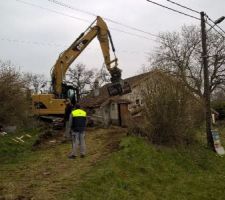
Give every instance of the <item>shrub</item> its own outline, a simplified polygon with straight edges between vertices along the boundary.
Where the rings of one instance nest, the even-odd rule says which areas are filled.
[[[1,62],[0,60],[0,106],[1,104],[0,113],[0,124],[5,125],[15,125],[22,124],[26,119],[28,115],[28,111],[29,105],[27,99],[27,89],[26,89],[24,81],[23,81],[21,73],[15,69],[10,62]]]
[[[201,104],[197,100],[186,88],[183,84],[174,78],[158,70],[153,72],[150,78],[146,81],[144,93],[145,107],[143,110],[145,118],[145,122],[144,126],[148,137],[150,141],[157,144],[174,145],[183,144],[187,144],[192,143],[195,139],[196,128],[202,123],[203,117],[203,110]]]

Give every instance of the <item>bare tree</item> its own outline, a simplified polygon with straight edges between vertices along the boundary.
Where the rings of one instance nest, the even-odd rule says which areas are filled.
[[[203,88],[203,70],[201,50],[201,36],[200,29],[196,26],[183,26],[180,32],[168,32],[159,34],[159,38],[160,45],[154,53],[150,55],[149,61],[153,67],[162,69],[174,75],[180,79],[192,92],[201,97],[205,96],[204,95]],[[225,42],[223,38],[219,35],[210,31],[207,33],[208,37],[208,55],[210,79],[210,91],[211,93],[220,87],[224,87],[225,83]]]
[[[213,97],[212,100],[215,101],[219,101],[224,102],[225,100],[225,87],[223,91],[223,89],[219,89],[217,90],[213,93]]]
[[[34,90],[35,94],[36,93],[42,92],[41,91],[45,86],[46,88],[47,83],[47,79],[46,79],[45,75],[41,74],[25,73],[24,76],[24,80],[26,81],[27,87],[33,90]]]
[[[91,87],[93,89],[97,87],[100,87],[104,85],[105,84],[110,82],[110,74],[106,68],[104,64],[101,69],[95,73],[95,78],[93,83]]]
[[[87,94],[90,89],[94,79],[94,71],[93,69],[91,70],[86,69],[86,67],[84,64],[80,63],[73,68],[69,68],[69,69],[66,75],[66,79],[67,83],[70,83],[73,87],[77,88],[79,92],[78,96],[81,97],[85,94]]]

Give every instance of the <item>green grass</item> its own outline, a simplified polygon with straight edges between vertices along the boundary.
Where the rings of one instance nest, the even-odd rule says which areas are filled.
[[[71,151],[71,143],[62,143],[58,141],[60,143],[51,144],[47,142],[33,151],[32,148],[32,140],[34,140],[36,136],[36,132],[33,132],[34,138],[33,137],[22,144],[12,143],[12,139],[16,136],[20,136],[22,132],[0,138],[5,140],[1,144],[0,148],[1,154],[5,158],[1,158],[0,171],[0,198],[13,199],[21,199],[21,195],[26,199],[45,200],[56,199],[63,194],[67,194],[71,187],[79,183],[83,176],[89,172],[97,163],[101,162],[101,160],[110,155],[111,151],[115,149],[115,144],[117,144],[121,137],[124,137],[124,132],[115,128],[110,130],[104,129],[89,130],[86,139],[88,150],[88,155],[85,159],[79,158],[75,160],[71,160],[67,158],[68,155]]]
[[[218,199],[225,200],[225,186],[224,182],[225,174],[225,161],[223,157],[219,157],[212,152],[201,146],[195,146],[188,150],[182,149],[156,148],[149,144],[141,138],[127,137],[121,142],[120,151],[115,153],[109,158],[94,168],[87,174],[83,178],[82,183],[75,187],[71,187],[69,193],[59,198],[62,199],[76,199],[80,200],[93,199],[115,200],[136,199],[167,200],[190,200],[209,199],[209,200]]]
[[[200,144],[196,144],[187,148],[169,148],[152,145],[143,138],[133,137],[124,137],[124,130],[116,130],[97,129],[87,133],[87,138],[88,156],[83,159],[79,158],[71,161],[67,159],[67,154],[71,149],[70,143],[56,145],[52,148],[46,148],[33,151],[31,146],[38,136],[38,130],[28,130],[0,137],[0,171],[4,172],[0,178],[0,196],[9,195],[13,194],[14,199],[21,195],[39,200],[55,199],[76,200],[126,200],[140,200],[197,200],[201,199],[208,200],[225,200],[225,157],[220,157]],[[25,138],[25,143],[16,143],[11,139],[27,133],[31,134],[32,138]],[[225,130],[224,126],[220,126],[219,131],[223,145],[225,143]],[[121,139],[119,150],[115,152],[113,140],[117,141]]]
[[[4,136],[0,136],[0,163],[3,164],[15,164],[21,160],[26,159],[30,154],[31,156],[32,149],[32,145],[37,138],[38,134],[38,130],[36,129],[32,129],[28,130],[20,130],[14,133],[8,133],[8,134]],[[16,140],[18,141],[19,140],[15,137],[22,137],[20,136],[25,135],[28,134],[32,137],[25,136],[24,139],[23,137],[24,143],[20,141],[19,142],[13,141]]]

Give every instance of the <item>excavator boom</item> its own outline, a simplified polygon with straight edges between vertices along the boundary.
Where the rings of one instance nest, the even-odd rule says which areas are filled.
[[[85,32],[81,33],[81,34],[73,43],[68,49],[61,53],[58,59],[53,67],[51,74],[52,78],[53,93],[59,98],[63,98],[62,92],[63,90],[63,82],[66,72],[67,71],[69,67],[73,62],[88,45],[97,35],[101,48],[104,59],[105,64],[111,76],[111,81],[114,82],[119,82],[121,79],[121,71],[117,66],[117,59],[114,52],[114,58],[115,59],[111,60],[110,53],[110,49],[109,44],[111,44],[113,52],[114,51],[115,51],[114,47],[109,30],[106,24],[101,17],[98,16],[96,20],[87,28]],[[96,21],[96,25],[93,26],[93,25]]]

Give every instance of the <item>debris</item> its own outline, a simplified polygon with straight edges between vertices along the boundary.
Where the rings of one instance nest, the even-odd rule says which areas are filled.
[[[21,137],[17,137],[15,138],[23,143],[26,141],[22,140],[24,136],[23,134]]]
[[[44,174],[45,176],[50,175],[50,172],[43,172],[43,176]]]
[[[12,138],[13,141],[17,143],[25,143],[24,138],[25,137],[31,138],[32,136],[28,134],[24,134],[26,135],[23,135],[19,137]]]
[[[17,143],[19,143],[19,141],[15,140],[17,139],[12,138],[13,141]]]
[[[5,132],[0,132],[1,137],[2,136],[7,135],[7,133]]]
[[[24,135],[30,138],[33,137],[31,135],[27,134]]]

